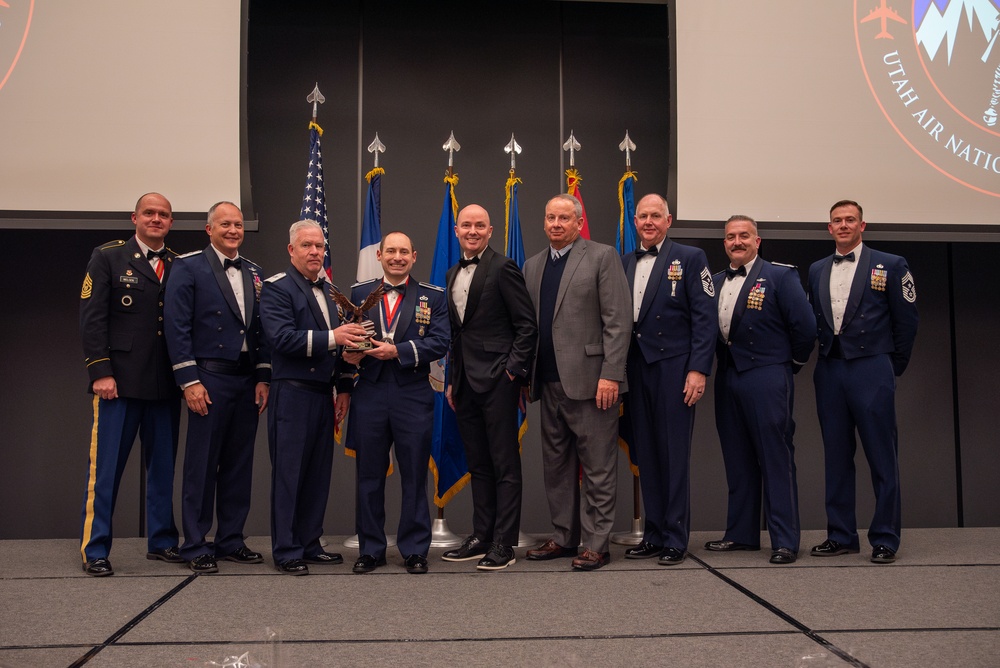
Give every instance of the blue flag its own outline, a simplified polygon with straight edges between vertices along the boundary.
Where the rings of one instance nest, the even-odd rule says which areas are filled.
[[[327,276],[332,282],[331,257],[329,247],[329,230],[327,212],[325,201],[325,186],[323,180],[323,170],[321,145],[320,138],[324,130],[317,124],[312,121],[309,125],[310,133],[310,145],[309,162],[302,204],[300,210],[300,219],[314,221],[320,225],[323,231],[326,247],[324,258],[324,269]]]
[[[461,490],[470,479],[463,444],[459,435],[455,413],[448,404],[445,394],[448,381],[447,357],[432,363],[431,380],[435,390],[434,422],[430,465],[435,481],[434,504],[440,508],[444,507],[457,492]],[[458,176],[453,174],[445,177],[445,190],[443,208],[440,219],[431,270],[430,281],[433,285],[446,286],[446,271],[460,259],[460,249],[454,230],[458,208],[454,188],[458,181]]]
[[[636,248],[636,231],[634,222],[635,214],[634,192],[633,187],[636,176],[633,171],[626,171],[619,183],[618,192],[620,208],[620,215],[616,239],[616,247],[621,255],[633,252]],[[627,454],[633,475],[638,476],[639,471],[634,452],[628,444],[632,441],[631,424],[628,412],[628,395],[625,396],[620,406],[619,433],[619,445]]]
[[[505,188],[505,254],[515,262],[519,268],[523,268],[525,257],[518,207],[517,192],[521,180],[515,177],[512,169]],[[528,429],[526,418],[526,406],[524,393],[522,391],[518,404],[518,438],[519,443]]]
[[[381,277],[383,273],[383,269],[376,256],[381,239],[380,210],[380,183],[381,175],[385,173],[383,168],[377,167],[370,171],[365,177],[369,184],[368,193],[362,226],[356,280],[361,282]]]
[[[620,207],[620,216],[615,245],[620,254],[624,255],[635,250],[636,246],[636,232],[634,222],[635,213],[634,190],[635,173],[627,170],[619,182],[618,195]]]

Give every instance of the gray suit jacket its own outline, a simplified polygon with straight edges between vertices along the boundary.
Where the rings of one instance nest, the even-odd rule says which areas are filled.
[[[557,294],[552,325],[552,334],[560,380],[566,395],[573,400],[593,399],[596,395],[598,382],[601,378],[620,382],[620,392],[626,392],[625,366],[632,330],[632,301],[620,257],[613,247],[578,237],[569,255]],[[550,253],[549,247],[528,259],[523,268],[526,284],[538,318],[539,296],[543,272]],[[531,400],[540,398],[541,390],[534,381],[534,369],[532,370]]]

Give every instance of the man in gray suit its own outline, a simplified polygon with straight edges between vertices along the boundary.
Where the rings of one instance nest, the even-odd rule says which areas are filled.
[[[545,560],[572,556],[575,570],[595,570],[610,562],[609,542],[614,516],[617,470],[617,440],[620,394],[625,388],[625,365],[631,330],[631,299],[620,257],[612,247],[581,238],[582,206],[572,195],[560,194],[546,203],[544,228],[551,247],[525,261],[523,274],[534,305],[538,327],[538,345],[530,387],[530,400],[540,399],[544,481],[554,529],[553,537],[539,548],[527,551],[528,560]],[[581,541],[585,552],[577,556]]]

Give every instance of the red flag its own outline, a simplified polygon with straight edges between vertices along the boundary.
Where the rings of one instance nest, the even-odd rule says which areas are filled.
[[[582,180],[578,172],[574,167],[566,171],[567,181],[567,193],[575,197],[580,203],[582,211],[582,226],[580,236],[586,239],[590,239],[588,220],[579,185]]]

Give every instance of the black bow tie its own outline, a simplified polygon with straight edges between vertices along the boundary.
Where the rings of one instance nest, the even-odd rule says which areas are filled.
[[[726,275],[728,280],[735,278],[738,275],[742,276],[746,276],[746,270],[745,266],[739,266],[741,267],[734,269],[728,266],[725,270]]]
[[[311,287],[317,288],[322,290],[325,286],[326,282],[325,278],[321,277],[314,281],[307,281]]]
[[[461,258],[459,261],[460,266],[462,269],[466,268],[471,265],[478,265],[480,259],[478,255],[470,259]]]
[[[148,250],[146,256],[147,260],[151,260],[155,257],[159,258],[161,261],[166,259],[167,252],[166,248],[164,248],[159,251]]]
[[[228,270],[231,266],[241,271],[242,265],[242,259],[238,257],[235,259],[224,258],[224,270]]]
[[[645,250],[640,247],[636,249],[635,253],[637,259],[640,259],[648,254],[649,255],[654,257],[658,255],[658,249],[655,245],[647,250]]]
[[[399,294],[401,296],[405,294],[405,289],[406,285],[404,281],[404,283],[393,286],[383,282],[383,290],[385,294],[387,294],[392,291],[397,291]]]
[[[843,255],[839,255],[835,254],[832,259],[836,265],[845,260],[851,262],[855,262],[855,255],[853,251]]]

